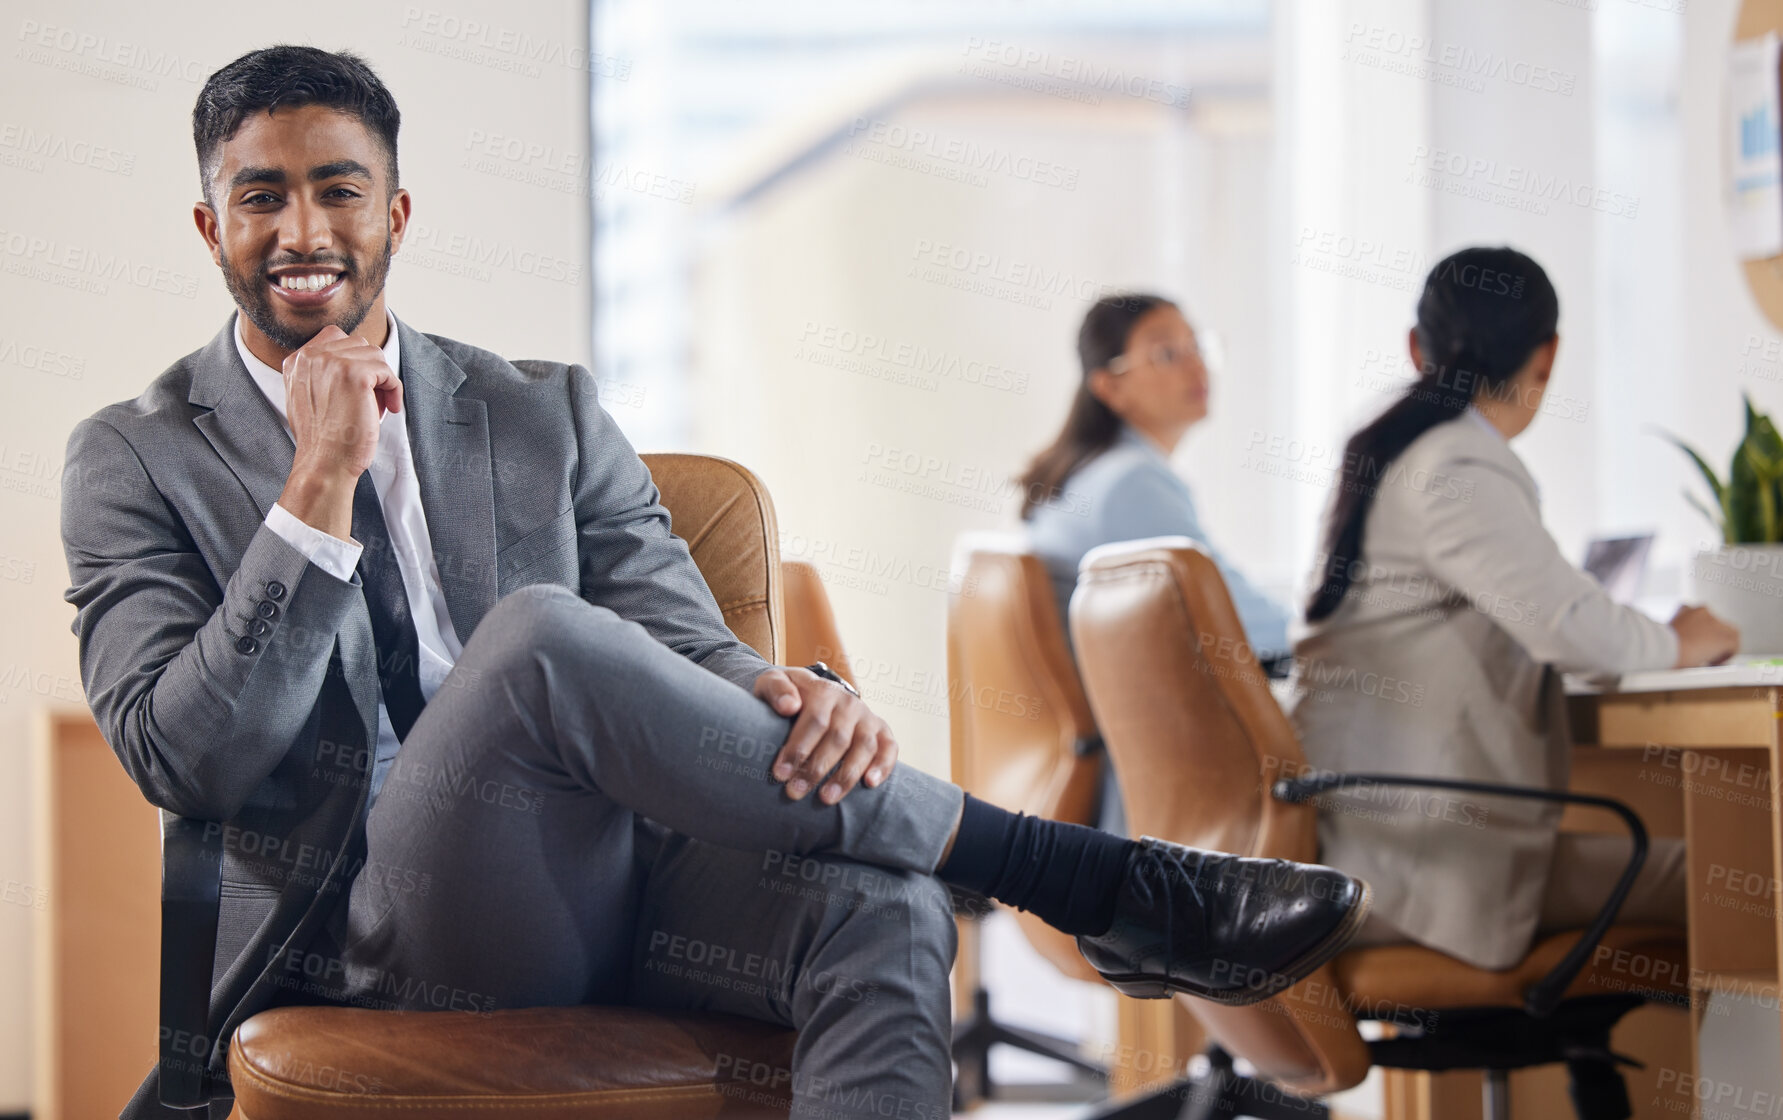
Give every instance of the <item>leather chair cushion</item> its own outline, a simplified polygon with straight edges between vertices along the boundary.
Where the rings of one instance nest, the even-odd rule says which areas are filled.
[[[1397,944],[1350,950],[1333,961],[1334,984],[1347,995],[1346,1004],[1366,1015],[1368,1009],[1397,1004],[1412,1008],[1447,1009],[1521,1006],[1525,989],[1553,969],[1582,935],[1582,931],[1569,931],[1542,938],[1517,966],[1499,972],[1486,971],[1421,945]],[[1613,925],[1567,993],[1568,998],[1646,992],[1679,1006],[1689,1006],[1688,965],[1684,930],[1673,926]]]
[[[710,1014],[660,1014],[636,1009],[592,1006],[500,1010],[483,1015],[452,1011],[410,1012],[310,1006],[271,1009],[254,1016],[237,1031],[228,1058],[239,1111],[246,1120],[297,1120],[314,1117],[345,1118],[523,1116],[540,1120],[610,1116],[636,1120],[786,1116],[790,1106],[790,1068],[795,1033],[739,1018]]]
[[[685,543],[733,634],[775,665],[783,663],[786,639],[780,581],[779,536],[773,502],[759,479],[740,464],[714,456],[672,453],[648,453],[641,455],[658,489],[661,502],[670,513],[672,532]]]
[[[821,660],[851,684],[857,684],[842,645],[834,612],[817,569],[807,561],[782,559],[780,566],[785,636],[785,664],[801,666]]]

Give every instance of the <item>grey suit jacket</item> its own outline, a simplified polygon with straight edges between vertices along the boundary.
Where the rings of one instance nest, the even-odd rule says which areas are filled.
[[[1596,581],[1568,562],[1542,524],[1535,482],[1503,438],[1470,414],[1431,429],[1413,443],[1383,476],[1365,526],[1361,561],[1348,600],[1326,620],[1301,628],[1291,711],[1310,764],[1321,769],[1391,772],[1560,788],[1567,784],[1570,751],[1559,671],[1613,673],[1667,667],[1677,659],[1676,637],[1669,627],[1613,601]],[[1559,809],[1536,803],[1380,788],[1334,800],[1320,818],[1321,860],[1371,881],[1376,913],[1418,941],[1485,968],[1506,968],[1524,955],[1535,931],[1551,859]]]
[[[276,1003],[303,1002],[303,948],[345,895],[363,854],[362,812],[376,738],[378,687],[373,636],[359,574],[345,583],[309,561],[262,522],[292,468],[294,449],[275,410],[253,382],[234,345],[231,319],[207,346],[174,364],[135,399],[107,406],[75,427],[67,445],[61,520],[84,690],[99,727],[149,802],[174,813],[216,821],[223,834],[222,907],[210,1018],[213,1068],[223,1070],[225,1043],[241,1020]],[[406,422],[442,589],[455,630],[466,644],[496,599],[524,585],[554,582],[643,625],[660,641],[743,688],[768,665],[729,631],[685,544],[675,536],[647,469],[597,399],[596,384],[587,369],[553,362],[517,361],[399,325]],[[125,1115],[160,1115],[152,1075]]]

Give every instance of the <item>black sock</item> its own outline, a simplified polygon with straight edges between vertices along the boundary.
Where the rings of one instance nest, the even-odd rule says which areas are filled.
[[[1094,828],[1012,813],[966,794],[953,849],[936,874],[944,881],[988,896],[1006,904],[1032,912],[1052,926],[1068,934],[1098,935],[1107,931],[1113,921],[1118,889],[1135,842]]]

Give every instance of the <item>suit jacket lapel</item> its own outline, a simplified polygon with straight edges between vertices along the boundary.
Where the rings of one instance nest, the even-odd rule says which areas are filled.
[[[398,320],[407,429],[421,495],[425,519],[449,615],[460,643],[468,640],[479,621],[496,600],[494,474],[485,401],[456,395],[467,378],[462,369],[426,336]]]
[[[193,421],[242,484],[252,502],[253,518],[242,539],[252,536],[282,492],[294,461],[294,446],[276,410],[255,385],[235,346],[232,315],[219,333],[200,353],[187,400],[210,410],[200,413]],[[337,639],[341,670],[366,729],[368,743],[375,742],[379,693],[375,643],[368,609],[361,598],[345,620]],[[235,510],[217,509],[215,517],[233,517]],[[239,564],[240,555],[229,558],[232,569]],[[223,495],[211,495],[213,501],[224,501]]]
[[[282,491],[293,464],[294,447],[275,409],[257,389],[234,344],[232,316],[219,333],[200,353],[188,396],[189,402],[210,409],[193,420],[246,489],[257,510],[256,520],[262,521]]]

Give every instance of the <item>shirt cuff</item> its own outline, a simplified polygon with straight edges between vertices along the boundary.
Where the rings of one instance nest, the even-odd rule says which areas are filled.
[[[350,582],[364,546],[354,541],[344,541],[302,521],[275,501],[264,522],[268,527],[305,556],[308,560],[343,582]]]

